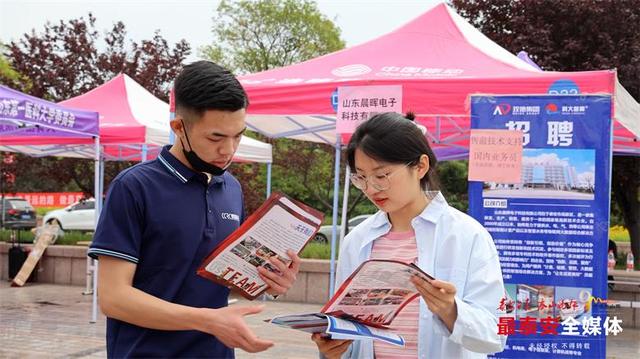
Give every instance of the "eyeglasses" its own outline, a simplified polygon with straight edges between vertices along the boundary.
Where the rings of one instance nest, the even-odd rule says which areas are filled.
[[[381,191],[389,189],[391,185],[390,178],[392,175],[409,166],[411,164],[406,164],[392,172],[384,174],[365,176],[353,174],[349,177],[351,181],[354,186],[362,191],[366,190],[369,183],[375,190]]]

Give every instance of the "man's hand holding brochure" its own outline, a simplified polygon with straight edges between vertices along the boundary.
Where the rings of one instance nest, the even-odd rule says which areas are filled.
[[[311,333],[324,333],[334,339],[363,339],[367,338],[381,340],[392,344],[404,346],[404,338],[391,332],[387,328],[399,312],[411,301],[420,295],[411,281],[411,277],[417,277],[427,281],[435,279],[414,265],[392,260],[370,260],[363,263],[342,285],[326,305],[321,309],[320,313],[314,313],[279,316],[269,320],[274,324]]]
[[[270,288],[284,292],[287,288],[279,288],[278,281],[270,279],[280,277],[280,283],[292,283],[296,278],[286,278],[294,275],[288,267],[296,266],[300,263],[292,263],[292,259],[297,259],[297,255],[313,237],[322,223],[324,216],[321,212],[276,192],[236,230],[227,237],[204,261],[198,270],[199,275],[236,290],[247,299],[254,299]],[[297,268],[290,268],[297,272]]]

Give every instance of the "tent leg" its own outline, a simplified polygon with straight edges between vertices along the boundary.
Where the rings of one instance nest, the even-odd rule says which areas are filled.
[[[267,200],[270,197],[271,193],[271,185],[272,167],[272,163],[267,163],[267,168],[266,181],[267,179],[266,188],[266,196]],[[268,295],[264,294],[261,297],[262,302],[267,301],[267,296]]]
[[[345,170],[345,174],[343,195],[343,199],[341,216],[340,241],[342,241],[346,234],[348,223],[347,218],[348,212],[348,208],[347,210],[348,205],[350,185],[350,168],[347,163]]]
[[[94,266],[93,259],[87,256],[86,259],[86,270],[85,291],[81,294],[86,295],[92,295],[93,293],[93,278]]]
[[[97,226],[101,205],[101,192],[102,188],[101,187],[103,172],[103,168],[101,148],[99,138],[95,138],[94,180],[94,193],[95,205],[94,228]],[[90,323],[96,323],[97,319],[97,276],[98,262],[93,259],[91,261],[92,265],[90,267],[92,271],[93,282],[92,301],[92,313]]]
[[[103,208],[104,200],[103,196],[104,192],[104,181],[105,163],[105,159],[101,156],[100,163],[100,171],[99,192],[99,196],[96,200],[97,206],[97,210],[96,225],[97,227],[97,221],[101,212]]]
[[[331,249],[330,262],[330,276],[329,299],[333,296],[335,289],[335,268],[337,225],[338,216],[339,188],[340,163],[341,153],[341,139],[339,135],[336,140],[335,151],[334,182],[333,200],[332,227]]]
[[[98,276],[99,264],[98,260],[92,259],[93,263],[93,278],[94,276],[93,284],[92,307],[92,315],[90,323],[96,323],[97,319],[97,284],[98,284],[97,280]]]
[[[272,167],[272,163],[267,163],[267,180],[266,197],[269,198],[271,194],[271,187]]]
[[[141,155],[141,162],[145,162],[147,160],[147,156],[148,152],[147,144],[142,144]]]

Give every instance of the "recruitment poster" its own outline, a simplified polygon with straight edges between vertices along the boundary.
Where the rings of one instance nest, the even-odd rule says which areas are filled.
[[[518,131],[522,133],[522,149],[519,182],[479,180],[469,182],[469,212],[491,233],[498,251],[507,292],[495,309],[502,311],[496,332],[509,335],[506,350],[495,357],[523,358],[530,357],[605,357],[606,335],[618,331],[621,324],[617,318],[607,318],[606,311],[607,267],[611,164],[611,96],[471,96],[471,129]]]

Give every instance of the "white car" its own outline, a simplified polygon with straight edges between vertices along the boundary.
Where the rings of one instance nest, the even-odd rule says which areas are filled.
[[[315,236],[314,241],[320,243],[328,243],[332,235],[332,225],[322,225],[319,230]],[[358,215],[348,220],[348,224],[347,233],[357,226],[359,224],[372,215],[373,214],[366,214],[362,215]],[[340,228],[338,225],[337,230],[337,235],[338,237],[340,232]]]
[[[54,210],[47,213],[43,218],[43,223],[52,224],[58,224],[62,230],[95,231],[95,203],[94,199],[87,199],[75,203],[63,209]]]

